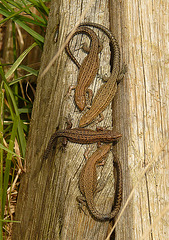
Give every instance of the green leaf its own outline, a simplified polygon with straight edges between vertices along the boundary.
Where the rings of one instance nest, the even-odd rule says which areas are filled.
[[[20,14],[20,13],[24,11],[23,9],[19,10],[21,11],[15,12],[4,19],[0,21],[0,25],[1,24],[16,16]],[[8,14],[7,11],[4,11],[0,9],[2,15],[6,16]],[[30,6],[26,7],[29,8],[29,7]],[[26,8],[25,7],[25,9],[26,9]]]
[[[0,219],[0,222],[4,222],[9,223],[7,222],[16,223],[21,223],[21,221],[8,220]]]
[[[13,10],[10,5],[5,1],[7,0],[1,0],[1,1],[6,8],[7,9],[11,11],[12,13]]]
[[[9,179],[10,171],[12,156],[11,152],[9,152],[10,151],[14,152],[13,151],[15,138],[17,134],[18,123],[18,119],[19,120],[17,116],[16,116],[14,120],[14,122],[12,130],[10,139],[9,144],[9,151],[8,151],[6,159],[5,169],[4,178],[3,190],[2,207],[2,213],[4,216],[4,212],[6,200],[6,196],[7,192],[8,184]]]
[[[30,109],[28,108],[22,108],[18,109],[18,110],[20,114],[25,113],[30,113]]]
[[[27,74],[21,77],[15,79],[9,83],[9,86],[11,86],[19,82],[28,77],[34,75],[30,73],[31,74]]]
[[[46,7],[42,0],[39,0],[39,1],[41,5],[45,11],[48,17],[49,14],[49,11],[48,7]]]
[[[2,144],[0,142],[0,149],[2,149],[11,154],[14,156],[16,156],[22,159],[25,159],[23,158],[22,157],[18,155],[14,152],[7,148]]]
[[[9,86],[4,74],[3,68],[0,65],[0,74],[1,74],[5,89],[7,97],[9,104],[12,120],[14,121],[15,117],[15,115],[17,116],[19,120],[18,121],[18,130],[19,138],[18,138],[21,148],[21,149],[23,156],[25,156],[26,142],[23,129],[24,127],[22,121],[20,120],[20,116],[19,114],[17,105],[12,91],[10,87]],[[13,105],[14,106],[11,106],[10,101],[11,98],[11,101]],[[14,107],[14,111],[13,113],[13,109]],[[10,95],[10,100],[9,98]]]
[[[6,2],[7,2],[16,8],[22,9],[20,8],[22,8],[21,4],[18,3],[18,2],[11,0],[13,1],[9,0],[6,0]]]
[[[3,141],[3,124],[4,102],[4,92],[2,90],[2,82],[0,85],[0,116],[1,114],[0,123],[0,142],[2,145]],[[1,218],[3,218],[2,209],[3,187],[3,150],[0,150],[0,206]],[[0,222],[0,239],[2,239],[2,231],[3,233],[2,226],[3,228],[2,223],[2,222]]]
[[[36,76],[38,76],[39,71],[25,65],[21,65],[18,67]]]
[[[0,14],[4,15],[5,16],[10,18],[15,22],[26,31],[33,37],[39,41],[43,43],[44,43],[44,37],[43,37],[39,34],[33,30],[20,20],[16,17],[18,16],[13,17],[9,17],[11,16],[11,13],[0,9]]]
[[[14,72],[26,56],[36,45],[37,47],[37,43],[34,43],[22,53],[15,62],[5,75],[5,78],[9,78]]]

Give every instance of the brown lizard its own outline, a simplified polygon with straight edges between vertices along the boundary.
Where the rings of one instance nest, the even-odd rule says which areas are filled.
[[[120,73],[120,53],[119,46],[115,38],[111,32],[105,27],[99,24],[86,22],[88,23],[83,23],[79,26],[89,26],[97,28],[104,32],[107,35],[111,42],[113,47],[114,53],[113,63],[113,67],[111,75],[105,84],[103,84],[97,92],[95,97],[93,100],[90,110],[85,113],[80,120],[79,125],[79,127],[84,127],[91,123],[97,116],[101,114],[110,103],[114,97],[117,90],[117,82],[119,82],[123,77],[127,69],[125,64],[124,70]]]
[[[86,202],[87,205],[90,212],[97,220],[104,221],[109,220],[115,217],[119,211],[120,207],[121,207],[122,197],[122,172],[121,165],[118,159],[119,158],[114,157],[114,163],[117,170],[118,184],[117,183],[116,195],[116,199],[115,204],[112,211],[110,213],[106,214],[98,212],[98,211],[95,206],[94,201],[94,197],[96,193],[97,192],[101,190],[102,189],[96,189],[97,182],[96,165],[103,165],[104,163],[104,159],[107,155],[110,150],[111,146],[110,144],[104,144],[99,147],[92,155],[87,161],[80,174],[79,183],[79,187],[81,192],[83,196],[77,197],[77,202],[82,203]]]
[[[90,48],[86,48],[84,44],[84,50],[89,53],[88,54],[84,59],[81,65],[79,63],[73,55],[71,51],[70,50],[70,46],[69,46],[71,39],[68,43],[65,48],[68,55],[71,59],[77,66],[79,69],[78,79],[77,82],[77,86],[71,86],[70,90],[71,89],[75,89],[75,96],[74,96],[77,107],[82,111],[86,105],[86,91],[91,99],[92,91],[93,90],[88,89],[90,85],[93,81],[98,71],[99,67],[99,59],[98,55],[102,48],[101,44],[96,34],[92,29],[82,26],[83,27],[78,27],[72,37],[73,37],[78,34],[84,34],[88,36],[91,40],[91,43]]]
[[[115,141],[117,141],[122,135],[112,130],[102,129],[104,128],[98,128],[96,129],[97,131],[91,129],[77,128],[73,128],[71,129],[59,130],[54,133],[51,137],[49,141],[46,149],[43,156],[43,160],[46,159],[47,159],[48,155],[52,148],[53,147],[56,145],[56,141],[58,137],[64,137],[65,140],[65,137],[68,141],[76,143],[84,144],[101,143],[101,142],[108,143]]]

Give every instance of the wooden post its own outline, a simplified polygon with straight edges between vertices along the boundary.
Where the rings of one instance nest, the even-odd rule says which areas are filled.
[[[73,127],[77,127],[82,114],[77,109],[74,102],[74,92],[71,97],[67,96],[68,87],[77,82],[78,70],[74,63],[69,59],[64,51],[62,52],[49,70],[43,75],[44,71],[54,56],[62,47],[67,35],[73,28],[89,3],[76,5],[71,1],[52,1],[47,31],[39,76],[37,86],[36,98],[34,104],[30,132],[27,147],[26,159],[27,165],[27,171],[23,177],[21,183],[17,205],[16,216],[16,220],[20,220],[21,224],[14,224],[13,239],[44,239],[103,239],[107,236],[108,222],[98,222],[93,219],[86,208],[84,206],[84,212],[79,210],[76,198],[80,193],[78,185],[79,175],[81,170],[85,163],[84,154],[87,146],[69,142],[64,152],[60,150],[61,143],[59,139],[56,150],[52,151],[45,163],[41,162],[44,151],[51,136],[57,128],[62,129],[66,128],[65,119],[69,113],[73,119]],[[110,212],[114,199],[114,187],[113,160],[111,152],[104,167],[98,167],[98,176],[105,184],[104,189],[96,195],[95,200],[97,209],[101,212]],[[98,75],[110,74],[110,53],[109,40],[103,33],[96,29],[94,30],[103,42],[103,50],[100,55],[101,59],[99,73],[91,87],[95,94],[99,88],[103,84]],[[109,28],[109,10],[107,1],[101,1],[97,2],[93,1],[85,15],[85,21],[96,22],[101,24]],[[88,38],[80,35],[73,39],[73,43],[71,47],[75,55],[80,62],[84,59],[85,54],[81,50],[81,43],[88,40]],[[112,114],[111,105],[104,112],[105,120],[98,125],[111,127]],[[96,144],[92,144],[92,152],[97,148]],[[54,42],[56,32],[58,33],[57,38],[57,43]],[[91,125],[95,129],[95,125]]]
[[[165,3],[145,1],[108,1],[92,1],[83,21],[97,22],[109,28],[109,9],[110,11],[110,26],[119,43],[123,62],[128,65],[128,72],[123,81],[119,84],[117,93],[113,101],[112,110],[110,105],[104,112],[105,120],[99,125],[106,126],[112,126],[111,119],[113,115],[113,127],[124,135],[114,149],[122,162],[124,181],[123,202],[124,206],[133,188],[135,188],[133,195],[116,226],[115,239],[141,239],[148,230],[148,235],[143,239],[167,239],[169,232],[167,214],[163,216],[150,232],[149,228],[154,224],[156,219],[165,208],[169,200],[169,195],[167,191],[168,179],[168,107],[169,103],[168,96],[169,88],[167,76],[167,7]],[[51,1],[51,8],[40,72],[38,80],[36,97],[34,105],[26,155],[27,171],[22,180],[17,204],[16,219],[22,222],[14,225],[13,240],[44,239],[105,239],[107,235],[108,224],[95,221],[85,207],[80,213],[76,199],[79,194],[78,181],[79,174],[85,162],[83,155],[86,147],[78,144],[68,143],[65,152],[60,151],[61,142],[59,141],[55,151],[51,153],[47,161],[41,167],[41,159],[50,137],[57,127],[61,129],[65,128],[65,119],[70,113],[73,118],[73,127],[77,127],[79,120],[82,115],[75,106],[73,92],[71,97],[66,96],[68,88],[71,84],[76,84],[78,72],[76,67],[63,51],[45,75],[41,75],[64,42],[67,34],[71,31],[83,13],[87,4],[65,0]],[[110,153],[106,164],[99,172],[99,176],[106,184],[104,189],[96,195],[95,201],[98,211],[109,212],[113,203],[114,189],[114,180],[112,158]],[[99,74],[110,73],[109,57],[110,55],[108,39],[100,32],[95,30],[103,41]],[[85,55],[80,48],[80,44],[88,39],[78,35],[73,41],[72,48],[77,59],[81,62]],[[97,77],[91,87],[95,94],[103,82]],[[54,42],[56,30],[58,32],[57,43]],[[96,150],[96,144],[91,146]],[[152,166],[145,172],[147,166]]]
[[[110,23],[112,32],[118,35],[117,40],[118,38],[121,48],[123,60],[128,66],[128,71],[123,82],[119,87],[119,94],[116,95],[113,102],[113,123],[120,131],[124,137],[118,146],[118,153],[119,157],[122,161],[124,181],[123,189],[123,206],[125,206],[127,200],[133,188],[135,189],[133,193],[132,197],[117,224],[116,229],[115,239],[139,239],[167,239],[169,235],[168,218],[167,208],[169,203],[169,194],[167,189],[169,176],[168,145],[168,130],[169,122],[168,113],[169,103],[168,94],[169,90],[167,53],[168,53],[167,43],[168,39],[168,4],[158,1],[154,2],[146,1],[110,1]],[[158,222],[155,222],[158,216],[159,218]],[[163,214],[160,219],[161,212]]]

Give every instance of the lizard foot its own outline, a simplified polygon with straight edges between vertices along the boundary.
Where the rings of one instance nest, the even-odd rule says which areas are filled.
[[[118,85],[122,79],[123,79],[125,74],[128,70],[127,64],[123,64],[122,69],[119,74],[117,80]]]
[[[84,197],[83,196],[79,196],[75,199],[78,201],[78,208],[80,212],[83,211],[85,215],[87,215],[83,208],[83,206],[86,206],[86,201]]]

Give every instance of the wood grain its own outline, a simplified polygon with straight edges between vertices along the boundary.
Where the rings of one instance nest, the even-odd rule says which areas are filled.
[[[133,196],[116,227],[115,239],[136,239],[140,240],[144,234],[149,231],[144,239],[167,239],[169,235],[169,216],[167,211],[153,228],[152,231],[148,230],[169,202],[169,196],[168,187],[169,183],[168,142],[168,133],[169,119],[168,115],[169,103],[168,95],[169,89],[168,73],[169,73],[167,40],[168,13],[169,5],[166,0],[162,3],[159,1],[154,2],[146,1],[110,1],[110,9],[112,18],[110,18],[112,31],[117,33],[120,43],[123,57],[128,66],[128,72],[124,81],[119,87],[119,94],[117,94],[113,102],[113,124],[120,128],[123,138],[118,147],[119,158],[124,160],[122,161],[124,179],[123,206],[124,206],[134,186],[135,189]],[[151,166],[141,179],[140,177],[142,173],[150,162]]]
[[[22,180],[17,205],[16,216],[16,220],[20,220],[22,224],[14,224],[13,239],[44,239],[105,239],[108,227],[108,222],[103,223],[95,221],[91,216],[86,209],[79,211],[76,197],[80,195],[78,184],[78,180],[81,169],[85,163],[84,154],[86,147],[78,144],[68,143],[65,152],[60,151],[61,142],[59,141],[56,149],[50,155],[48,159],[41,168],[41,159],[50,137],[58,126],[60,130],[66,127],[65,120],[69,113],[73,118],[73,127],[77,127],[79,120],[82,115],[75,106],[73,93],[69,99],[66,95],[69,86],[76,83],[77,79],[78,69],[67,56],[64,50],[59,56],[52,66],[43,77],[41,75],[57,52],[61,49],[67,35],[75,25],[88,4],[88,1],[78,1],[78,3],[71,1],[51,1],[51,8],[43,53],[37,87],[36,97],[33,110],[30,132],[27,147],[26,157],[27,165],[27,171]],[[95,199],[97,209],[101,212],[110,212],[112,206],[114,194],[114,184],[113,163],[112,154],[110,154],[104,168],[100,167],[98,173],[99,178],[106,184],[102,192],[98,193]],[[100,0],[92,3],[85,16],[85,21],[97,22],[109,28],[108,9],[108,2]],[[99,36],[104,41],[103,50],[100,56],[101,60],[99,74],[105,74],[110,72],[110,64],[109,66],[110,55],[109,40],[100,33]],[[89,39],[79,36],[73,39],[72,50],[79,61],[83,60],[85,55],[80,48],[81,43]],[[111,105],[104,111],[105,121],[98,125],[107,126],[111,126]],[[102,83],[101,79],[97,78],[91,87],[95,94]],[[54,43],[55,33],[59,23],[57,43]],[[96,148],[95,143],[92,148],[93,152]],[[92,129],[95,129],[95,124]]]

